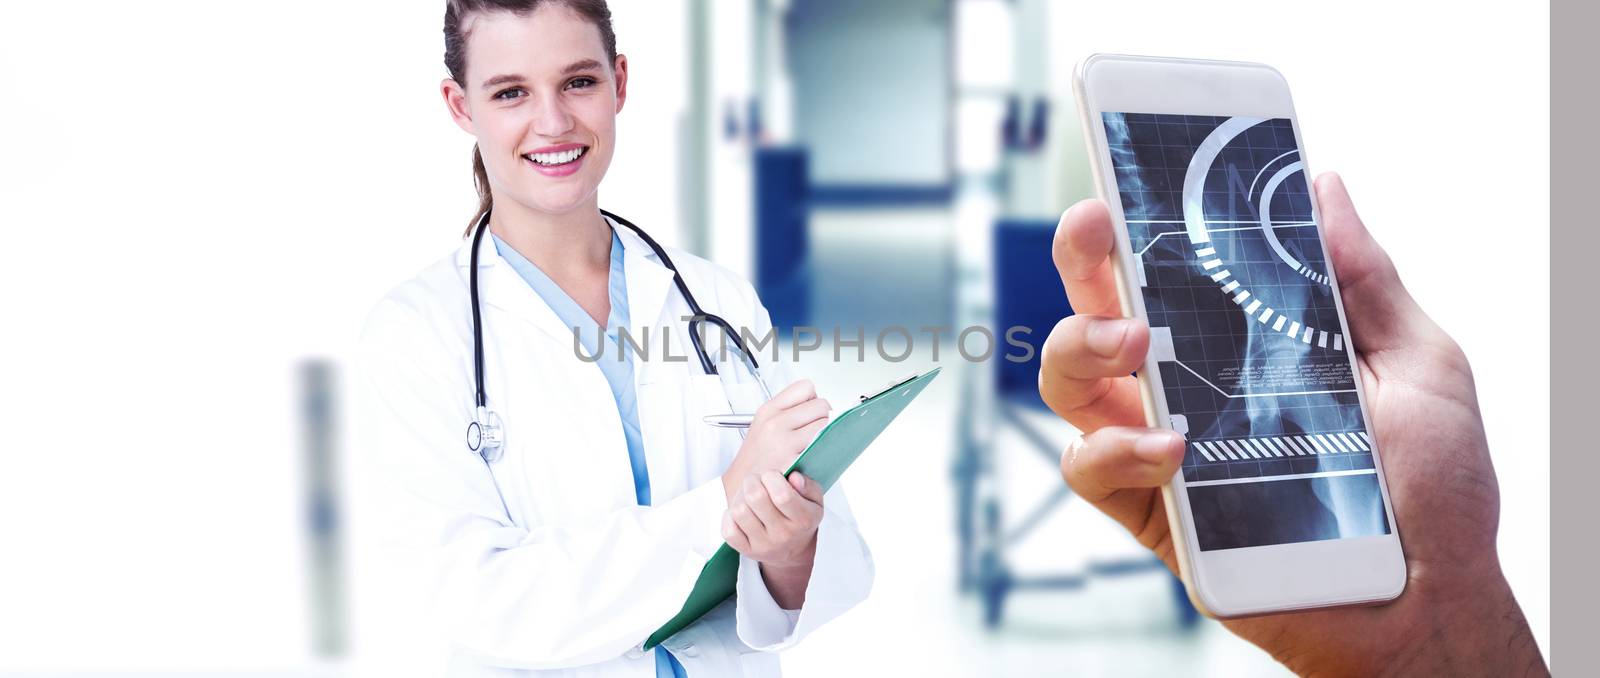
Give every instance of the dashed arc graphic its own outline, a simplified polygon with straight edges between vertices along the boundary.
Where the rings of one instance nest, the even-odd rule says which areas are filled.
[[[1206,180],[1217,158],[1234,138],[1266,120],[1252,117],[1232,117],[1216,127],[1195,149],[1185,172],[1182,196],[1183,218],[1186,233],[1199,265],[1224,294],[1230,295],[1246,316],[1293,340],[1335,351],[1344,350],[1344,341],[1341,333],[1313,327],[1284,315],[1255,294],[1229,270],[1213,246],[1204,210],[1203,198]],[[1324,286],[1330,284],[1326,274],[1298,261],[1277,238],[1271,210],[1272,199],[1279,185],[1291,175],[1304,172],[1303,162],[1296,160],[1281,167],[1267,180],[1258,203],[1260,230],[1279,259],[1298,274]],[[1252,185],[1252,189],[1269,165],[1294,153],[1293,151],[1279,156],[1262,168]]]

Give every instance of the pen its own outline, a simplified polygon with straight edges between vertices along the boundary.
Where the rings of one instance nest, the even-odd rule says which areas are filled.
[[[746,413],[746,414],[733,413],[731,414],[723,414],[707,415],[702,418],[704,422],[714,427],[723,428],[727,428],[746,429],[750,427],[755,415]]]
[[[716,414],[703,416],[703,422],[711,426],[721,428],[747,429],[751,426],[755,415],[750,413],[732,413],[728,414]],[[892,382],[886,387],[872,394],[859,396],[862,402],[887,392],[916,378],[918,374],[914,372]]]

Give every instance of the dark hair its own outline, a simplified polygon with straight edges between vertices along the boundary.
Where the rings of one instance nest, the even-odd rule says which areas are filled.
[[[465,76],[467,67],[465,53],[468,31],[463,28],[466,18],[473,14],[499,11],[512,13],[521,17],[528,16],[542,5],[557,4],[566,6],[597,27],[610,65],[615,63],[617,54],[610,10],[605,0],[447,0],[443,31],[445,39],[444,62],[450,77],[465,89],[468,85]],[[486,170],[479,150],[475,144],[473,151],[473,168],[474,184],[479,197],[478,211],[468,223],[467,233],[470,234],[473,227],[492,207],[492,198]]]

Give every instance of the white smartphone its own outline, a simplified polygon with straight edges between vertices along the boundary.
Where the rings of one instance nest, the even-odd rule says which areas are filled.
[[[1182,575],[1192,602],[1205,615],[1222,618],[1392,600],[1402,592],[1408,575],[1350,341],[1336,277],[1330,265],[1288,86],[1278,71],[1260,64],[1095,54],[1080,63],[1075,75],[1076,93],[1099,191],[1116,224],[1115,270],[1124,316],[1146,319],[1151,327],[1150,352],[1138,374],[1148,425],[1175,429],[1187,437],[1184,461],[1162,493]]]

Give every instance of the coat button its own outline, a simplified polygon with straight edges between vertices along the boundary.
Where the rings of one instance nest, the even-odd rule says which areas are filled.
[[[700,654],[696,645],[692,643],[690,643],[679,649],[677,653],[683,656],[692,658],[696,657]]]

